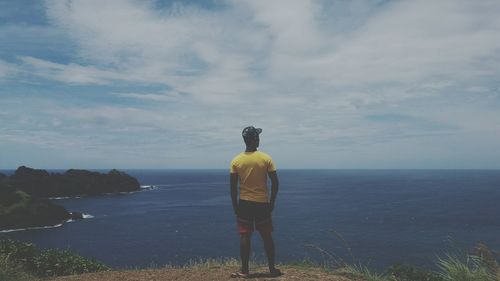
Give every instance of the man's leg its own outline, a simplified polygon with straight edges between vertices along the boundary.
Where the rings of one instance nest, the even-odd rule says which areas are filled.
[[[271,273],[272,273],[276,272],[275,263],[275,248],[274,243],[271,232],[260,232],[260,234],[263,240],[265,251],[267,256],[269,269]]]
[[[241,264],[242,264],[241,268],[241,272],[245,274],[249,274],[249,260],[251,244],[251,233],[241,233],[240,240],[240,252]]]

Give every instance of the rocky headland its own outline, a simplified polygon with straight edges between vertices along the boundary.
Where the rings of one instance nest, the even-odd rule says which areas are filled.
[[[141,190],[138,180],[123,172],[113,169],[107,173],[70,169],[63,173],[50,173],[44,170],[20,166],[12,175],[8,176],[0,173],[0,231],[8,229],[20,229],[34,227],[55,226],[71,219],[83,219],[83,214],[79,212],[70,212],[63,207],[53,203],[47,198],[61,197],[93,196],[97,195],[124,192],[132,192]]]

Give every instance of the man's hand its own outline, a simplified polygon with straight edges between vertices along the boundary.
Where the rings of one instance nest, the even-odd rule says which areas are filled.
[[[270,203],[269,204],[270,212],[273,212],[275,204],[274,203],[274,202]]]
[[[233,210],[235,215],[238,216],[238,206],[236,205],[237,206],[233,206]]]

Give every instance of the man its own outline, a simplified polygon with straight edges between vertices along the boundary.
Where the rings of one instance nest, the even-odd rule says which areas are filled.
[[[230,170],[230,191],[233,208],[237,218],[238,229],[240,236],[240,247],[241,271],[231,274],[232,277],[248,277],[249,271],[249,259],[251,244],[251,235],[255,227],[260,234],[263,240],[264,246],[268,261],[269,270],[271,276],[278,276],[282,274],[275,266],[275,248],[272,236],[273,227],[272,223],[271,214],[274,208],[278,190],[279,183],[275,166],[271,157],[267,154],[257,150],[260,141],[259,136],[263,129],[248,126],[241,132],[246,146],[246,150],[238,155],[232,160]],[[271,180],[271,196],[269,201],[267,182],[268,175]],[[239,181],[239,201],[237,200],[238,188],[238,179]]]

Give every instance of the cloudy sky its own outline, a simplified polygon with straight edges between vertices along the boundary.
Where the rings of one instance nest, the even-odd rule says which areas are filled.
[[[241,129],[249,124],[263,128],[260,149],[272,155],[279,168],[500,168],[500,0],[383,1],[309,1],[303,0],[263,1],[114,1],[92,0],[16,1],[0,0],[0,168],[8,169],[23,165],[41,168],[227,168],[232,157],[243,149]]]

